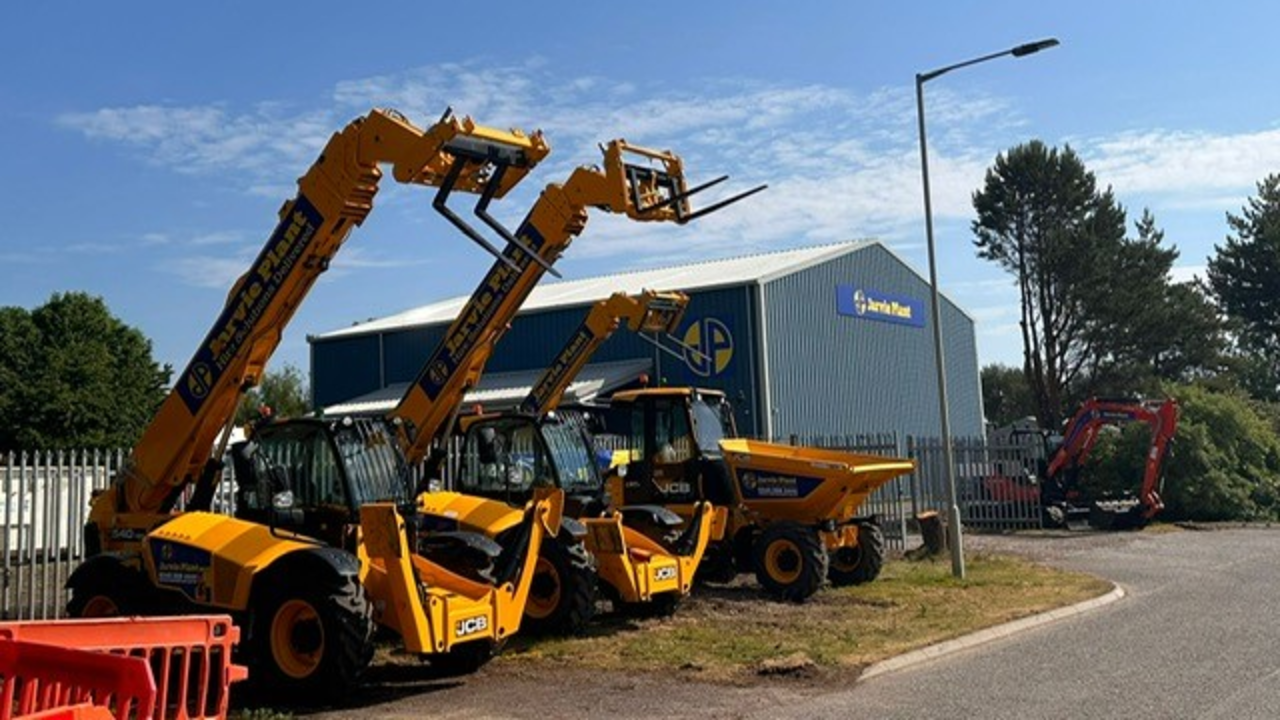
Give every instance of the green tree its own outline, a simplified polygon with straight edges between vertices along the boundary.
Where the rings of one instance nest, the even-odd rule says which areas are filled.
[[[1250,198],[1239,216],[1228,213],[1227,221],[1234,234],[1227,237],[1225,245],[1215,247],[1215,256],[1209,259],[1207,269],[1208,287],[1222,311],[1236,322],[1238,349],[1249,367],[1243,378],[1249,390],[1258,396],[1271,400],[1280,400],[1280,175],[1271,175],[1257,185],[1257,196]]]
[[[985,177],[984,187],[972,197],[978,215],[972,226],[979,257],[996,262],[1018,279],[1025,373],[1037,407],[1036,414],[1047,427],[1055,427],[1063,415],[1065,395],[1070,384],[1079,377],[1095,354],[1096,335],[1089,334],[1085,312],[1125,234],[1125,214],[1109,190],[1098,191],[1095,179],[1069,146],[1060,152],[1034,140],[998,156]]]
[[[269,408],[273,416],[284,417],[300,417],[308,414],[311,409],[309,390],[301,370],[294,365],[285,364],[280,371],[267,371],[259,385],[248,392],[243,396],[237,409],[236,423],[240,425],[247,424],[258,418],[260,410],[263,406]]]
[[[102,299],[82,292],[54,294],[48,302],[29,312],[17,307],[0,309],[0,347],[5,353],[0,369],[4,390],[0,395],[0,450],[130,446],[137,440],[163,399],[170,372],[152,360],[150,340],[112,315]]]
[[[1159,395],[1162,382],[1185,382],[1210,376],[1221,369],[1226,342],[1225,329],[1212,302],[1195,283],[1169,283],[1168,278],[1178,254],[1176,249],[1162,247],[1163,234],[1148,210],[1136,224],[1137,237],[1119,244],[1104,273],[1098,277],[1087,310],[1087,326],[1095,351],[1078,394],[1109,395]]]
[[[983,404],[986,420],[996,426],[1002,426],[1035,414],[1036,408],[1024,373],[1021,369],[999,364],[991,364],[981,368],[981,379]]]
[[[23,308],[5,307],[0,309],[0,453],[19,447],[19,435],[26,424],[23,418],[29,394],[26,385],[37,364],[35,359],[38,355],[38,334],[28,312]]]

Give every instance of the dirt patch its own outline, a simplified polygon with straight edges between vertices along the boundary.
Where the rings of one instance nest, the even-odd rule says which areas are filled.
[[[818,665],[805,652],[797,652],[780,658],[770,658],[761,662],[756,670],[756,675],[764,677],[788,677],[811,678],[818,673]]]

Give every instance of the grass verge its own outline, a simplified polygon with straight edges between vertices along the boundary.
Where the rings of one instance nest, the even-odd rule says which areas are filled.
[[[558,664],[593,669],[665,671],[695,671],[700,679],[734,682],[765,674],[803,674],[840,670],[860,671],[865,665],[923,646],[957,637],[980,629],[1095,597],[1111,590],[1111,584],[1091,576],[1054,569],[1016,557],[976,555],[968,559],[966,579],[952,578],[949,561],[889,562],[879,579],[864,586],[826,589],[804,604],[781,603],[765,599],[755,585],[743,578],[733,586],[699,588],[671,619],[635,620],[608,615],[599,619],[585,637],[534,640],[519,635],[497,662]]]

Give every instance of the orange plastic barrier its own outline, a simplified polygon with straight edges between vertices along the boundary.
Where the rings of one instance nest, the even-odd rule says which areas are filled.
[[[31,642],[0,639],[0,675],[3,685],[0,689],[0,720],[13,718],[102,717],[129,718],[135,713],[138,718],[150,718],[154,708],[156,688],[150,668],[143,659]],[[109,710],[110,706],[115,708],[114,716]]]
[[[177,616],[4,622],[0,624],[0,641],[19,641],[108,654],[113,656],[139,659],[148,670],[155,687],[155,713],[137,713],[138,718],[156,717],[168,720],[201,720],[205,718],[225,718],[228,711],[230,684],[247,678],[247,668],[232,663],[232,651],[241,634],[228,616]]]

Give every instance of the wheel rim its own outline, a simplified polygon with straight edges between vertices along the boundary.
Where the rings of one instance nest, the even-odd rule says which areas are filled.
[[[276,613],[271,626],[271,643],[272,653],[280,669],[292,678],[305,678],[315,671],[324,656],[325,643],[324,630],[318,614],[312,605],[302,600],[294,599],[284,603]]]
[[[525,613],[529,616],[536,619],[545,619],[552,614],[560,602],[563,584],[554,565],[545,559],[540,557],[535,565],[534,576],[526,604]]]
[[[801,551],[797,544],[790,540],[780,539],[771,543],[765,551],[765,570],[771,578],[784,585],[792,583],[799,579],[803,564]]]
[[[105,595],[95,595],[87,601],[81,613],[82,617],[93,618],[114,617],[122,615],[118,604],[112,597]]]

